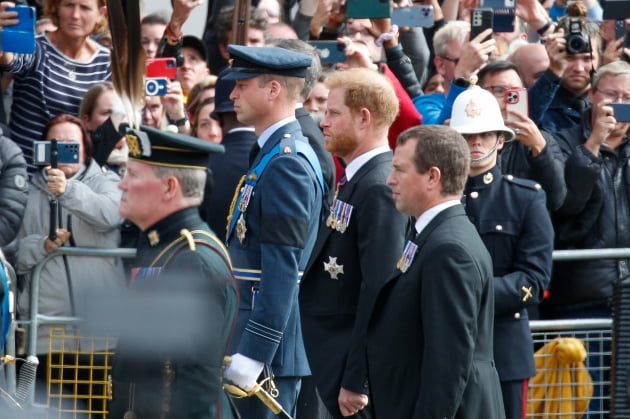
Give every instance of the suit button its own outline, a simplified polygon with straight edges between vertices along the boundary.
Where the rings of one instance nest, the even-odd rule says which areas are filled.
[[[514,314],[514,318],[516,319],[520,319],[521,316],[519,312],[517,312]]]

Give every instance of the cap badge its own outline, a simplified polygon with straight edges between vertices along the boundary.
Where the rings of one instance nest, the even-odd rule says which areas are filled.
[[[474,98],[469,101],[465,108],[466,115],[469,117],[474,118],[481,115],[482,109],[481,105]]]
[[[142,147],[140,142],[138,138],[135,134],[129,133],[127,134],[126,135],[126,140],[129,150],[129,154],[133,157],[138,157],[142,155]]]

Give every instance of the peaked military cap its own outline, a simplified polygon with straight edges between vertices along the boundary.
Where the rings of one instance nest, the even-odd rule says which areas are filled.
[[[277,47],[252,47],[237,45],[228,45],[228,50],[230,54],[230,65],[232,72],[225,77],[229,79],[235,80],[252,78],[264,74],[271,74],[304,78],[312,62],[312,58],[310,56],[285,49]]]
[[[211,113],[211,117],[214,119],[218,119],[218,113],[234,112],[234,102],[230,99],[230,95],[235,86],[235,81],[231,79],[227,79],[226,76],[231,73],[231,69],[227,66],[219,75],[215,87],[215,108]]]
[[[209,142],[187,135],[160,130],[144,126],[139,129],[126,128],[126,139],[129,149],[129,159],[139,161],[153,165],[180,168],[189,168],[206,170],[210,153],[224,153],[224,146]]]

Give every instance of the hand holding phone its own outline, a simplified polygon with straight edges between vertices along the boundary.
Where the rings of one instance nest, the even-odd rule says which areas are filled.
[[[19,22],[14,25],[4,26],[0,32],[0,50],[6,52],[29,54],[35,53],[35,29],[36,13],[35,8],[27,6],[18,5],[18,6],[6,8],[4,12],[16,12],[18,17],[14,18]]]
[[[492,28],[493,18],[493,10],[488,8],[476,8],[472,10],[471,17],[471,26],[470,41],[476,37],[481,33],[487,29]],[[486,41],[484,39],[480,41]]]

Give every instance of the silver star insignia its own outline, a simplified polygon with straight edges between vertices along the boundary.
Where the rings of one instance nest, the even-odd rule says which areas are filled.
[[[329,260],[328,262],[324,262],[324,270],[330,274],[331,279],[339,279],[337,275],[345,273],[344,272],[343,267],[343,265],[338,265],[337,262],[337,257],[333,257],[329,256]]]

